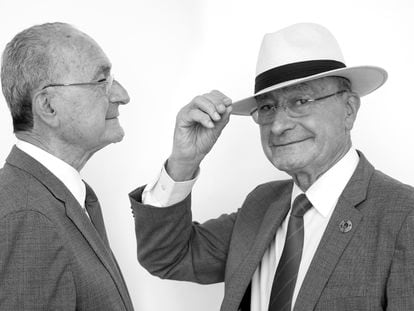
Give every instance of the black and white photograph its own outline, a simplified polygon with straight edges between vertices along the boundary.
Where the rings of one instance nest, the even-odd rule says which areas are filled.
[[[0,101],[0,310],[23,311],[134,311],[301,311],[414,310],[414,144],[413,139],[414,3],[408,0],[316,1],[154,0],[0,1],[1,96]]]

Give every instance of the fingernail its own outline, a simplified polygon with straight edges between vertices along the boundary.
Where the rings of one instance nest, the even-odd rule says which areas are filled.
[[[211,128],[215,127],[214,126],[213,122],[211,121],[208,122],[208,127]]]
[[[219,120],[220,119],[220,115],[216,112],[214,112],[213,116],[215,120]]]

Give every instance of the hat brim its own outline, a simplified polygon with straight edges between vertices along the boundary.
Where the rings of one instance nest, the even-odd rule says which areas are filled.
[[[277,84],[262,90],[254,95],[250,97],[237,101],[233,103],[232,114],[239,115],[250,115],[257,106],[255,96],[293,85],[324,77],[335,76],[346,78],[351,82],[352,90],[357,93],[360,97],[364,96],[372,92],[384,84],[388,76],[386,71],[380,67],[372,66],[360,66],[356,67],[349,67],[333,70],[310,76],[298,79],[292,80]]]

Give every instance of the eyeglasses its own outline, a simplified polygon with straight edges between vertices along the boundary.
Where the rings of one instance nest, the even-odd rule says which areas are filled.
[[[43,87],[42,90],[43,90],[50,87],[56,87],[75,86],[90,86],[88,85],[95,86],[105,86],[105,91],[106,95],[108,95],[113,84],[114,79],[113,75],[111,75],[106,78],[95,81],[88,82],[74,83],[64,83],[60,84],[56,83],[49,84]]]
[[[324,100],[337,95],[347,92],[347,90],[342,90],[337,92],[324,96],[314,99],[302,96],[297,96],[287,99],[283,105],[279,103],[272,102],[265,100],[256,99],[257,101],[258,107],[253,110],[251,114],[255,122],[261,125],[265,125],[271,123],[275,120],[276,111],[278,107],[283,107],[287,114],[288,115],[293,118],[302,117],[309,114],[312,108],[312,104],[318,101]]]

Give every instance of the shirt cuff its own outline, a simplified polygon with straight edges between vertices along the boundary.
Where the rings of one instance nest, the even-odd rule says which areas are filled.
[[[180,182],[176,182],[170,177],[165,169],[165,165],[164,164],[160,173],[156,179],[151,183],[147,184],[142,194],[142,203],[144,204],[151,205],[157,207],[165,207],[173,205],[185,199],[191,192],[194,185],[198,178],[200,169],[197,170],[195,178],[187,181]]]

